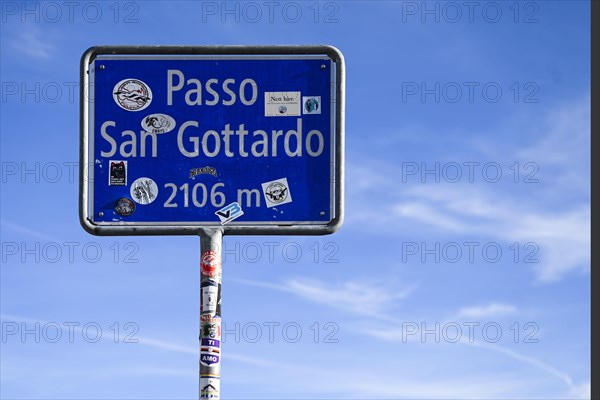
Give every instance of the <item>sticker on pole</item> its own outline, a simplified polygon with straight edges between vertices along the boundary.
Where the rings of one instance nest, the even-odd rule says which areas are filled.
[[[218,365],[220,361],[221,333],[221,317],[212,317],[210,318],[204,318],[201,325],[202,333],[201,337],[200,358],[200,364],[210,367]]]
[[[251,46],[187,47],[152,46],[144,47],[108,47],[91,48],[83,57],[81,74],[82,102],[80,221],[88,232],[101,235],[180,234],[198,235],[199,229],[218,227],[226,233],[249,234],[320,234],[333,232],[341,225],[343,217],[344,65],[340,52],[328,46],[293,46],[255,47]],[[129,199],[136,205],[134,209],[119,199]]]
[[[219,277],[221,270],[221,255],[214,251],[209,250],[202,253],[201,258],[201,273],[206,276],[212,278]]]
[[[219,399],[220,394],[220,379],[213,377],[206,377],[202,376],[200,379],[200,399]]]
[[[204,279],[201,284],[201,314],[213,314],[217,313],[220,289],[221,284],[215,280],[211,279]]]

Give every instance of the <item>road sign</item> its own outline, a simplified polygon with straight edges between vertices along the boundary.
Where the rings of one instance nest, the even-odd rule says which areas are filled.
[[[110,47],[91,47],[81,59],[80,221],[88,232],[99,235],[190,234],[200,235],[201,254],[199,398],[220,399],[222,243],[222,234],[324,234],[334,232],[343,222],[344,135],[344,60],[339,50],[328,46]]]
[[[277,46],[159,47],[94,47],[83,54],[81,66],[82,85],[80,219],[87,232],[103,235],[168,234],[198,234],[200,228],[218,227],[226,234],[321,234],[334,232],[343,221],[344,62],[340,52],[329,46]]]

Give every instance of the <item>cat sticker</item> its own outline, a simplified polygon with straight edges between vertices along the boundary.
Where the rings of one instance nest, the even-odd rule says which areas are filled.
[[[110,160],[109,164],[110,166],[109,171],[110,169],[109,178],[109,186],[127,186],[127,161],[117,160]]]

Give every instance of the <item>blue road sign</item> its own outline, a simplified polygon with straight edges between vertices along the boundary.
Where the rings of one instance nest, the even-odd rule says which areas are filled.
[[[83,100],[82,115],[82,187],[81,220],[87,230],[96,234],[192,234],[197,227],[222,226],[231,233],[315,233],[329,233],[338,227],[342,220],[343,106],[343,60],[336,49],[318,46],[321,51],[307,53],[300,47],[262,48],[237,48],[237,52],[227,48],[163,48],[158,52],[156,47],[144,52],[128,52],[126,48],[91,48],[82,59]]]

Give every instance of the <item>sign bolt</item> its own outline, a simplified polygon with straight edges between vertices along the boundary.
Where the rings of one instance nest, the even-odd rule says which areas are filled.
[[[324,69],[322,70],[326,69],[326,65],[322,64],[321,67],[321,69]]]
[[[99,218],[100,217],[103,217],[104,215],[104,214],[102,211],[98,213]]]
[[[105,65],[100,65],[99,68],[100,70],[104,70],[105,69]]]

